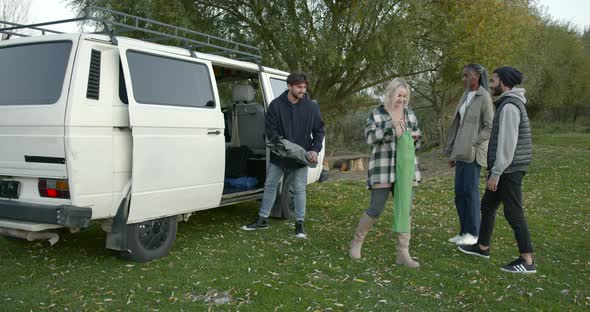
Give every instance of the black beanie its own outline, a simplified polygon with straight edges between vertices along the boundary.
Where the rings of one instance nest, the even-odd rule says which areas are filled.
[[[504,85],[510,88],[521,83],[522,82],[523,74],[518,70],[512,67],[508,66],[504,66],[496,69],[492,72],[497,74]]]

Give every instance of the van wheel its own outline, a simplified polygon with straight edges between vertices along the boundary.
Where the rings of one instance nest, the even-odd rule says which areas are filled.
[[[177,216],[173,216],[164,218],[151,220],[127,225],[126,242],[127,250],[122,253],[122,257],[129,260],[139,262],[145,262],[166,256],[173,245],[177,231]]]
[[[294,192],[292,184],[290,180],[286,178],[282,184],[280,200],[280,206],[282,217],[286,219],[294,220],[296,215],[295,216],[294,196]]]

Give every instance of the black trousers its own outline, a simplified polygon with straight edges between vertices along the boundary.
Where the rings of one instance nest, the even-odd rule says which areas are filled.
[[[505,218],[513,229],[520,253],[529,253],[533,252],[533,247],[531,242],[529,230],[524,213],[522,202],[522,182],[525,172],[522,171],[518,172],[505,173],[500,176],[496,192],[490,191],[486,189],[481,204],[481,222],[478,243],[485,246],[490,246],[491,238],[494,230],[496,214],[500,204],[503,203]]]

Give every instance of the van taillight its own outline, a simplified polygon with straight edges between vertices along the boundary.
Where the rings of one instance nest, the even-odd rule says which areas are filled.
[[[69,185],[67,180],[45,179],[39,179],[38,184],[38,188],[40,196],[43,197],[57,198],[70,199]]]

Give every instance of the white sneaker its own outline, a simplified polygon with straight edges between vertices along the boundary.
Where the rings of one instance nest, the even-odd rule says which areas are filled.
[[[468,233],[465,233],[462,238],[455,243],[458,245],[472,245],[477,243],[478,239],[479,238]]]
[[[457,235],[449,239],[448,238],[448,242],[453,243],[458,243],[456,242],[463,238],[464,237],[460,234],[457,234]]]

